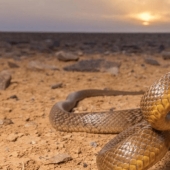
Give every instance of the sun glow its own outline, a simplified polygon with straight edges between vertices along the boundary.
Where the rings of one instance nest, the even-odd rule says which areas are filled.
[[[143,12],[145,13],[141,13],[137,15],[137,19],[141,20],[143,25],[149,25],[150,23],[151,22],[159,18],[159,16],[157,16],[153,15],[148,12]]]

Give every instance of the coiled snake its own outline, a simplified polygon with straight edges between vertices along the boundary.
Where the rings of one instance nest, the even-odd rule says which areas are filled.
[[[65,101],[59,102],[55,104],[52,108],[49,116],[52,126],[57,130],[70,132],[75,131],[81,131],[93,133],[117,133],[122,132],[104,146],[97,156],[97,166],[99,170],[146,170],[163,158],[169,148],[170,142],[169,143],[170,135],[170,118],[169,114],[170,108],[170,73],[167,73],[153,84],[145,93],[141,99],[140,108],[134,109],[117,111],[111,112],[89,113],[85,113],[79,114],[71,113],[70,110],[75,106],[78,101],[83,99],[87,97],[103,95],[119,95],[120,93],[125,95],[132,94],[139,94],[134,92],[106,90],[96,90],[92,89],[75,92],[70,94]]]

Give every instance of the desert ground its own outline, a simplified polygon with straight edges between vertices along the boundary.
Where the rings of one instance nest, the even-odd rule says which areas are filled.
[[[43,51],[38,51],[28,48],[27,44],[9,46],[1,41],[0,64],[0,72],[6,70],[12,77],[10,84],[6,89],[0,91],[0,151],[1,155],[0,160],[0,169],[7,170],[52,170],[56,169],[67,170],[97,170],[96,161],[96,156],[103,146],[110,140],[116,136],[116,134],[93,134],[82,132],[64,132],[56,131],[51,125],[49,121],[49,114],[52,107],[56,102],[64,100],[70,92],[86,89],[108,89],[132,91],[144,91],[156,80],[169,71],[170,63],[168,59],[158,52],[137,52],[126,53],[123,49],[123,52],[110,52],[106,49],[104,53],[86,53],[80,49],[76,52],[70,51],[79,58],[72,61],[65,61],[58,58],[56,53],[61,49],[53,49],[53,52]],[[128,96],[118,95],[120,96],[113,96],[91,97],[79,102],[77,106],[73,111],[80,115],[83,112],[93,112],[108,111],[112,109],[118,110],[136,108],[140,107],[140,100],[142,95]],[[87,59],[92,60],[102,59],[109,62],[120,63],[115,66],[113,70],[102,69],[97,71],[69,71],[63,68]],[[58,163],[55,156],[62,154],[68,155],[68,158]],[[153,60],[148,62],[148,58]]]

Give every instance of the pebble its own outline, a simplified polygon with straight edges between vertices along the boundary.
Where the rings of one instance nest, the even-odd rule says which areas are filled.
[[[117,67],[112,67],[108,69],[107,68],[107,72],[111,74],[116,76],[117,74],[118,76],[119,68]]]
[[[83,167],[86,168],[88,166],[87,163],[83,163]]]
[[[144,62],[145,60],[145,63],[152,65],[159,66],[160,64],[157,60],[150,58],[145,58]]]
[[[0,125],[3,125],[4,122],[1,118],[0,121]]]
[[[93,141],[89,143],[91,144],[90,145],[95,148],[97,147],[97,143]]]
[[[15,151],[11,153],[10,156],[17,157],[18,157],[19,153],[16,151]]]
[[[87,111],[87,107],[83,106],[79,106],[78,109],[78,111]]]
[[[78,51],[77,54],[79,56],[83,56],[83,52],[82,51]]]
[[[81,150],[81,148],[79,147],[75,149],[74,148],[74,153],[78,154],[82,153]]]
[[[62,137],[63,141],[66,140],[70,139],[72,136],[73,135],[70,134],[66,135]]]
[[[11,142],[15,142],[17,140],[18,136],[19,135],[13,133],[7,136],[7,140]]]
[[[163,51],[162,54],[163,59],[165,60],[170,59],[170,51]]]
[[[14,63],[9,61],[8,64],[9,67],[12,68],[19,68],[19,66],[18,65]]]
[[[10,84],[12,78],[10,73],[8,72],[10,71],[5,70],[1,72],[0,73],[0,90],[5,90]]]
[[[34,140],[29,143],[33,145],[36,144],[36,140],[35,142]]]
[[[25,124],[25,127],[37,127],[37,124],[34,122],[29,122]]]
[[[51,89],[62,88],[63,87],[63,83],[58,83],[53,85],[52,84]]]
[[[91,59],[89,60],[82,60],[74,64],[67,66],[63,68],[66,71],[72,71],[87,72],[99,72],[103,70],[105,71],[106,70],[109,68],[116,67],[120,67],[121,64],[116,62],[107,61],[103,59]]]
[[[22,121],[23,120],[27,122],[30,121],[30,115],[25,115],[22,117]]]
[[[18,95],[12,95],[7,99],[14,99],[19,100],[17,96]]]
[[[59,154],[58,154],[54,156],[49,159],[48,159],[46,164],[57,164],[67,162],[73,159],[72,158],[68,153],[61,153]]]
[[[30,61],[27,66],[27,68],[31,69],[32,70],[47,70],[45,69],[52,70],[60,70],[55,66],[53,66],[42,63],[38,61]]]
[[[79,58],[77,55],[70,53],[62,51],[58,51],[60,52],[56,52],[55,55],[56,55],[58,60],[61,61],[66,61],[64,62],[71,61],[77,61]]]
[[[0,125],[8,125],[13,124],[12,120],[10,119],[0,119]]]

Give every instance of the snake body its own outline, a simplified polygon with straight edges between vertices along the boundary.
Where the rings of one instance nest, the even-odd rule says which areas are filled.
[[[158,80],[146,91],[141,100],[140,108],[125,110],[95,113],[87,113],[77,114],[69,112],[76,106],[77,102],[87,97],[106,95],[104,96],[120,95],[118,94],[129,95],[142,94],[140,93],[123,91],[105,90],[98,90],[92,89],[79,91],[69,94],[65,101],[57,102],[52,108],[50,112],[49,118],[52,125],[56,130],[70,132],[77,131],[81,131],[93,133],[119,133],[116,137],[107,143],[102,149],[97,156],[97,164],[98,170],[147,170],[164,157],[169,148],[170,142],[170,118],[169,114],[170,108],[170,73],[168,73]]]

